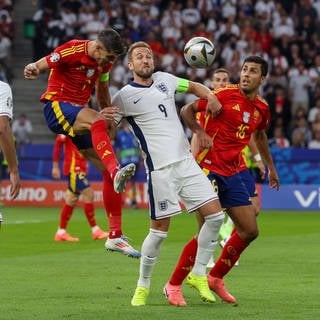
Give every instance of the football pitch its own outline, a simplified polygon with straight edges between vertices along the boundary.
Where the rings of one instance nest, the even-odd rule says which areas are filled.
[[[209,304],[201,301],[196,291],[184,284],[183,289],[185,298],[188,304],[186,308],[170,306],[162,295],[162,289],[170,275],[184,244],[196,231],[196,224],[193,215],[183,214],[173,218],[168,237],[162,246],[160,258],[154,269],[151,289],[146,307],[131,307],[130,302],[137,281],[139,266],[139,260],[126,257],[118,253],[105,252],[103,240],[93,241],[90,236],[90,230],[81,208],[76,209],[69,225],[69,233],[80,238],[79,243],[54,243],[53,238],[59,221],[59,208],[18,208],[8,207],[3,209],[4,221],[0,233],[0,320],[54,320],[58,319],[117,320],[161,319],[184,320],[230,319],[243,320],[260,319],[264,320],[273,319],[303,320],[320,318],[320,211],[262,211],[259,217],[260,236],[244,253],[241,257],[239,266],[234,268],[225,279],[227,287],[238,300],[238,307],[219,302]],[[123,220],[124,232],[131,239],[131,243],[138,249],[148,231],[148,214],[146,210],[124,210]],[[97,220],[102,228],[108,229],[103,209],[97,209]]]

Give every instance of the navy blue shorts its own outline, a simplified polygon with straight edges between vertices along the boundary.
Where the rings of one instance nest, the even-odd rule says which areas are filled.
[[[44,108],[44,116],[48,126],[50,130],[57,134],[61,134],[68,135],[72,140],[79,150],[84,149],[92,148],[92,142],[90,133],[81,135],[76,135],[73,130],[73,125],[79,112],[81,111],[83,107],[76,106],[70,103],[65,102],[51,101],[46,101]]]
[[[245,185],[249,193],[250,197],[257,197],[258,195],[258,193],[256,187],[255,179],[253,175],[251,173],[249,169],[247,169],[240,172],[239,173],[241,177],[241,178]]]
[[[217,190],[221,205],[223,208],[227,208],[239,206],[245,206],[253,204],[250,199],[250,195],[244,182],[241,177],[240,172],[232,176],[228,177],[223,176],[206,170],[203,170],[206,174],[208,178],[211,182],[214,188]]]
[[[78,173],[71,173],[68,177],[67,175],[68,183],[68,190],[75,194],[79,195],[83,190],[88,188],[90,186],[89,182],[86,177],[86,173],[82,172]]]

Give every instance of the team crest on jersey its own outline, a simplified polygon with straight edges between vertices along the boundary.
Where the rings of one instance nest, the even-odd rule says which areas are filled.
[[[243,119],[244,123],[248,123],[250,118],[250,113],[248,112],[243,112]]]
[[[160,84],[156,85],[156,87],[160,92],[168,94],[168,89],[166,85],[164,84],[166,83],[161,82],[163,83],[158,83]]]
[[[60,60],[60,54],[55,52],[56,53],[52,53],[50,56],[50,60],[49,58],[50,62],[56,62]]]
[[[94,75],[95,71],[94,69],[88,69],[86,75],[88,77],[92,77]]]
[[[167,200],[162,200],[164,201],[158,201],[158,206],[160,211],[166,211],[168,207],[168,205]]]

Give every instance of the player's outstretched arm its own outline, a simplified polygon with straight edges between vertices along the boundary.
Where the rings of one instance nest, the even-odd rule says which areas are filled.
[[[195,82],[189,81],[189,85],[188,92],[191,93],[195,94],[197,97],[202,98],[208,100],[206,112],[206,115],[211,114],[213,118],[214,117],[218,115],[221,111],[222,106],[218,99],[215,95],[210,89],[203,85],[197,82]]]
[[[25,79],[32,80],[33,80],[37,79],[40,73],[49,69],[49,67],[48,65],[45,57],[42,58],[35,62],[27,64],[24,69],[24,75]]]

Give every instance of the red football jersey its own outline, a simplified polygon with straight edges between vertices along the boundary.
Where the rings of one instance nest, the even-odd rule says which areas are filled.
[[[52,101],[55,100],[63,102],[69,102],[76,105],[83,106],[88,103],[92,93],[99,74],[108,72],[113,64],[107,64],[104,68],[100,68],[95,60],[88,56],[88,40],[72,40],[56,48],[50,55],[46,56],[47,63],[51,69],[48,80],[48,86],[46,92],[42,94],[41,101],[48,100]]]
[[[198,102],[198,109],[202,112],[200,118],[200,124],[204,127],[206,132],[213,138],[213,147],[210,149],[203,149],[199,151],[196,158],[199,164],[203,167],[218,174],[225,176],[231,176],[244,169],[243,165],[242,150],[248,143],[252,134],[256,129],[261,130],[267,129],[270,121],[270,114],[269,107],[266,101],[259,96],[252,100],[248,99],[240,90],[239,85],[229,85],[219,89],[214,92],[222,105],[222,111],[214,120],[210,115],[205,118],[204,112],[208,101],[201,98]]]
[[[57,163],[60,159],[61,149],[64,147],[63,175],[67,176],[71,173],[78,173],[82,172],[87,173],[88,166],[87,165],[87,161],[79,152],[76,146],[73,144],[71,139],[67,136],[59,133],[56,137],[53,150],[53,161]]]

